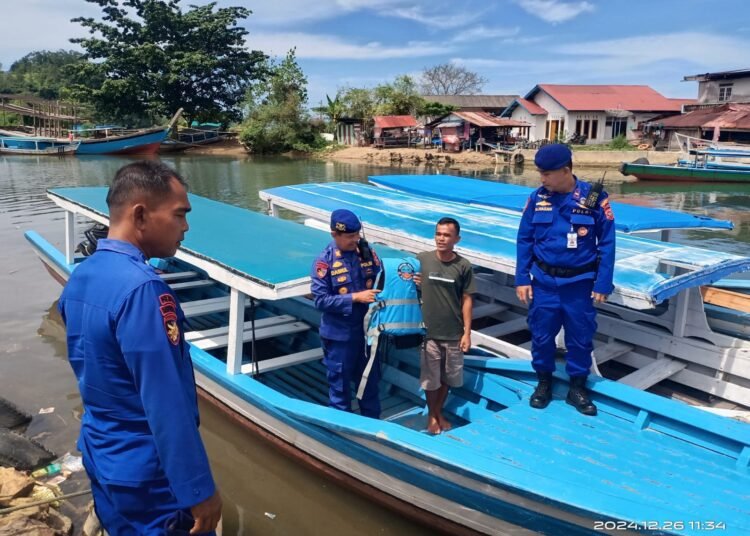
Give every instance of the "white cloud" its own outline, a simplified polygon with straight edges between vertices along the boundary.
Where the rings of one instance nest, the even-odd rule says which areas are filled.
[[[406,8],[384,9],[379,11],[380,15],[395,17],[415,21],[430,27],[442,29],[448,29],[459,28],[468,25],[482,16],[481,12],[466,13],[436,14],[428,14],[421,8],[416,6]]]
[[[249,7],[253,13],[248,20],[252,25],[283,25],[287,26],[300,22],[309,22],[334,18],[358,11],[373,9],[381,10],[392,5],[400,4],[399,0],[318,0],[314,1],[306,0],[264,0],[255,2]],[[221,0],[220,5],[238,5],[237,0]]]
[[[452,48],[441,44],[437,45],[429,42],[411,42],[395,45],[385,45],[379,42],[372,42],[364,44],[356,44],[347,42],[335,36],[303,33],[266,33],[252,32],[249,37],[247,43],[250,48],[260,50],[272,56],[283,56],[291,47],[296,47],[296,54],[298,58],[314,59],[345,59],[376,60],[433,56],[450,52]]]
[[[750,41],[740,38],[696,32],[679,32],[677,33],[641,36],[579,43],[559,46],[554,50],[559,53],[579,56],[604,57],[612,61],[631,66],[648,64],[661,61],[678,60],[687,61],[713,70],[730,66],[741,66],[747,64],[747,51],[750,47]]]
[[[451,40],[454,42],[469,42],[484,39],[507,38],[518,35],[520,32],[520,27],[495,27],[493,28],[480,25],[462,30]]]
[[[66,0],[26,0],[22,2],[13,2],[13,8],[4,6],[0,20],[0,36],[2,36],[2,48],[0,52],[0,62],[5,70],[14,62],[32,51],[67,49],[81,50],[78,46],[69,42],[70,37],[82,37],[87,35],[87,31],[77,23],[70,22],[75,16],[96,17],[100,12],[99,8],[85,2],[76,2],[77,6]]]
[[[590,12],[594,10],[594,5],[587,1],[569,2],[565,2],[558,0],[516,0],[517,3],[526,11],[532,15],[554,24],[570,20],[585,12]]]

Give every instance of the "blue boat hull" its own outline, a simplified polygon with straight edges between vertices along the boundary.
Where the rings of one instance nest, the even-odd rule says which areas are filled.
[[[101,139],[83,139],[76,154],[80,155],[123,154],[155,154],[159,151],[159,146],[166,138],[169,130],[165,128],[142,133],[138,133]]]

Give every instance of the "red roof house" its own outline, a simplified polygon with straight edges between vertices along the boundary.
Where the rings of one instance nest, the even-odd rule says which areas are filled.
[[[605,143],[622,134],[631,139],[640,136],[640,124],[654,117],[672,114],[679,114],[686,99],[669,99],[646,85],[576,85],[538,84],[522,99],[517,99],[504,111],[503,116],[531,123],[530,139],[569,140],[574,134],[585,137],[587,143]]]

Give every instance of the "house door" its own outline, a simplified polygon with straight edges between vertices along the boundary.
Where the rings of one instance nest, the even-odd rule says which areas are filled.
[[[547,122],[547,132],[546,138],[553,141],[557,138],[558,132],[560,125],[560,120],[551,120]]]

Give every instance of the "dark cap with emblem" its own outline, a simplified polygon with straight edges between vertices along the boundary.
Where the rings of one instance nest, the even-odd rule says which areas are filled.
[[[563,144],[548,144],[539,149],[536,154],[534,159],[536,167],[542,171],[553,171],[567,166],[572,160],[572,153],[568,146]]]
[[[361,228],[361,223],[354,213],[346,209],[337,209],[331,213],[330,227],[332,231],[337,231],[345,233],[349,233],[358,232]]]

